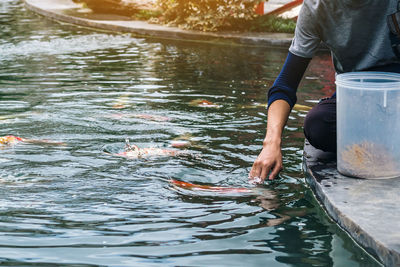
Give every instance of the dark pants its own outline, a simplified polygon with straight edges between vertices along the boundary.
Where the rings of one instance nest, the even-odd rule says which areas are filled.
[[[329,152],[336,152],[336,96],[321,100],[314,108],[310,110],[306,117],[304,121],[304,132],[305,136],[311,144],[316,148]]]

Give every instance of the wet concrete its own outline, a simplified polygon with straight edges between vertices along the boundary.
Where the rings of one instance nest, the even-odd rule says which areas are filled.
[[[400,266],[400,178],[386,179],[375,179],[373,180],[349,178],[338,173],[336,169],[336,155],[331,153],[326,153],[313,147],[306,141],[304,151],[303,166],[307,182],[322,205],[331,218],[335,221],[354,238],[354,240],[386,266]]]
[[[172,27],[155,24],[151,24],[147,22],[143,21],[128,20],[126,17],[122,18],[118,18],[106,15],[98,16],[92,14],[86,9],[70,0],[24,0],[27,8],[42,15],[55,20],[78,25],[115,32],[126,32],[146,36],[171,39],[179,39],[212,42],[220,42],[255,46],[272,47],[277,47],[287,49],[290,44],[294,34],[282,33],[255,33],[217,32],[219,33],[184,30],[177,27]]]

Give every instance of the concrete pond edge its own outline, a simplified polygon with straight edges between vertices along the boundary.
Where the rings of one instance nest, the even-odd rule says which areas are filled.
[[[392,185],[396,188],[400,182],[399,178],[376,181],[370,181],[363,179],[347,178],[343,176],[336,171],[336,156],[331,153],[326,153],[316,149],[305,140],[303,160],[303,170],[307,184],[309,185],[319,203],[331,219],[339,225],[358,244],[367,252],[380,262],[386,266],[400,266],[400,239],[394,241],[387,237],[390,235],[390,224],[398,224],[399,222],[389,220],[382,224],[381,229],[366,229],[364,221],[359,219],[360,215],[351,213],[351,207],[354,210],[359,204],[348,197],[355,191],[355,187],[368,188],[376,188],[377,192]],[[375,221],[384,220],[387,218],[382,214],[373,214],[376,216],[366,215],[367,219],[371,219],[371,223],[377,223],[372,221],[375,217]],[[389,210],[382,207],[381,210],[388,212],[395,212],[395,210]],[[343,192],[343,196],[336,195]],[[348,203],[344,204],[344,201],[348,199]],[[350,209],[344,209],[348,205]],[[374,199],[373,194],[370,199]],[[381,234],[386,231],[387,233]]]

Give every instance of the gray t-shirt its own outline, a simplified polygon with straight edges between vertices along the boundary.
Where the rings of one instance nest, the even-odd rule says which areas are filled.
[[[305,0],[302,7],[299,15],[295,32],[295,36],[289,49],[290,52],[300,57],[310,58],[314,55],[320,43],[323,42],[331,51],[335,68],[338,73],[354,71],[361,71],[372,67],[384,65],[392,63],[400,63],[400,61],[393,52],[389,35],[389,28],[386,21],[387,16],[397,11],[397,0]]]

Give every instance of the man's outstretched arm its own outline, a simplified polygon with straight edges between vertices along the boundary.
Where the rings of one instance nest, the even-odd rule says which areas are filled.
[[[266,179],[268,175],[270,180],[274,179],[283,168],[282,161],[281,143],[283,130],[291,110],[297,100],[296,95],[297,88],[311,59],[297,56],[289,52],[283,67],[279,75],[270,89],[268,93],[268,107],[267,132],[263,142],[263,146],[262,150],[253,164],[252,168],[249,175],[249,178],[256,182],[262,182]],[[256,180],[257,177],[259,181]]]

